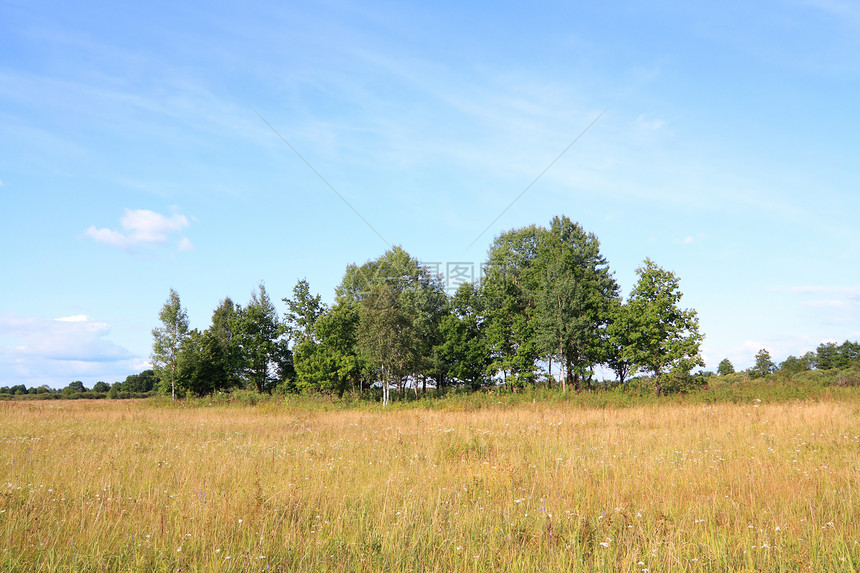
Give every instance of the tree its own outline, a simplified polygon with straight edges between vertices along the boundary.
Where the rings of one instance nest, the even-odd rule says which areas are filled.
[[[410,317],[403,307],[397,293],[391,284],[374,284],[366,295],[359,310],[358,342],[361,349],[368,357],[373,365],[380,371],[383,390],[383,407],[390,402],[390,384],[406,376],[414,359],[413,331]]]
[[[361,266],[349,265],[341,285],[336,290],[337,304],[356,313],[359,317],[356,335],[360,355],[364,354],[365,362],[384,374],[383,387],[386,401],[389,395],[386,384],[396,383],[401,391],[407,381],[411,381],[417,394],[417,380],[438,374],[432,351],[438,340],[438,325],[446,299],[440,277],[432,275],[427,267],[423,266],[399,246],[395,246],[376,260],[368,261]],[[390,319],[400,325],[396,339],[396,347],[388,357],[397,356],[398,365],[395,370],[391,363],[384,365],[378,361],[382,355],[378,348],[370,352],[371,340],[379,340],[380,332],[371,332],[386,325]],[[392,306],[391,312],[383,307],[386,303]]]
[[[351,384],[353,391],[360,377],[360,363],[356,351],[355,330],[359,316],[344,304],[338,304],[331,308],[322,303],[319,295],[311,295],[307,280],[300,280],[293,289],[293,299],[283,299],[289,308],[285,318],[286,327],[293,345],[293,357],[296,374],[296,385],[299,390],[335,393],[340,397]]]
[[[251,298],[247,306],[239,310],[236,323],[239,348],[243,370],[253,388],[261,393],[270,392],[278,382],[287,380],[292,372],[292,355],[288,347],[283,326],[262,282]]]
[[[756,358],[755,364],[750,370],[750,376],[753,378],[758,378],[763,377],[776,371],[776,366],[772,360],[770,353],[765,349],[760,349],[756,355],[755,360]]]
[[[535,266],[541,272],[535,295],[536,336],[538,345],[545,355],[556,355],[564,362],[566,385],[571,383],[579,391],[583,379],[590,380],[593,367],[604,358],[606,330],[619,290],[606,261],[600,252],[598,238],[592,233],[586,233],[580,225],[563,216],[553,218],[549,230],[543,233],[538,243],[539,250]]]
[[[691,309],[681,309],[678,305],[682,297],[678,279],[672,272],[664,270],[647,258],[636,271],[639,278],[630,295],[628,302],[634,326],[631,336],[631,356],[634,362],[653,374],[656,394],[660,395],[662,391],[661,375],[670,369],[688,372],[696,365],[704,366],[698,351],[703,337],[699,332],[697,313]]]
[[[206,333],[210,354],[217,363],[215,374],[216,378],[211,386],[213,391],[225,390],[242,385],[242,372],[240,340],[238,335],[240,307],[233,302],[230,297],[226,297],[213,312],[210,326]]]
[[[319,294],[312,296],[307,280],[299,280],[293,290],[294,295],[292,299],[284,298],[283,301],[287,304],[288,312],[285,317],[286,330],[291,340],[296,344],[304,340],[314,340],[314,328],[317,321],[326,310]]]
[[[604,343],[612,301],[618,297],[618,287],[600,250],[598,238],[567,217],[561,216],[552,219],[549,228],[531,226],[506,232],[496,238],[490,250],[482,290],[488,302],[488,337],[496,371],[510,372],[516,383],[535,381],[539,358],[550,361],[557,357],[565,366],[564,388],[569,384],[579,390],[583,381],[591,380],[594,365],[602,361],[605,351]]]
[[[228,354],[222,346],[221,341],[211,329],[201,332],[194,328],[183,342],[178,361],[177,387],[186,392],[199,396],[210,394],[231,387],[230,373],[228,363]]]
[[[121,384],[119,390],[132,393],[145,393],[153,390],[159,381],[157,374],[151,368],[138,374],[130,375]]]
[[[736,372],[733,365],[728,358],[724,358],[719,364],[717,370],[717,374],[722,376]]]
[[[804,371],[809,370],[811,366],[811,362],[808,356],[805,356],[800,358],[790,355],[779,366],[779,372],[789,375],[795,374]]]
[[[636,373],[638,368],[635,362],[635,356],[632,351],[632,341],[635,324],[628,304],[616,300],[609,313],[610,318],[606,330],[606,338],[603,362],[614,371],[619,382],[623,385],[629,376]]]
[[[92,391],[102,393],[108,392],[110,389],[110,384],[100,381],[94,384]]]
[[[440,341],[434,350],[441,364],[445,374],[440,381],[443,385],[445,378],[450,377],[475,389],[487,383],[489,379],[488,372],[491,362],[488,345],[484,328],[485,320],[481,291],[470,283],[463,283],[450,300],[447,308],[440,321]]]
[[[169,384],[172,399],[175,400],[175,390],[178,361],[178,356],[183,342],[188,335],[189,325],[187,311],[182,307],[178,293],[171,287],[169,296],[159,314],[159,319],[162,325],[160,328],[153,329],[152,333],[154,340],[152,356],[152,362],[164,387]]]
[[[540,273],[536,263],[544,230],[533,225],[505,232],[495,239],[489,253],[481,286],[481,295],[485,303],[487,321],[486,334],[491,363],[488,373],[492,376],[501,371],[504,383],[511,388],[534,382],[537,377],[537,361],[540,355],[533,314]]]

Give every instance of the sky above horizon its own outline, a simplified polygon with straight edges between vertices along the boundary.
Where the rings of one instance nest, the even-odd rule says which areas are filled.
[[[827,342],[860,339],[860,165],[857,142],[860,131],[860,4],[844,0],[772,0],[707,5],[678,1],[415,3],[374,1],[73,3],[3,0],[0,4],[0,235],[4,248],[0,305],[0,385],[65,387],[72,380],[114,382],[147,368],[158,313],[173,287],[188,310],[192,327],[207,329],[215,306],[227,295],[243,305],[261,280],[281,313],[299,278],[330,302],[347,265],[376,258],[393,244],[443,271],[453,263],[479,268],[495,235],[564,214],[596,234],[625,296],[633,286],[636,269],[646,257],[680,276],[683,306],[698,310],[708,369],[727,356],[739,370],[753,364],[756,351],[766,347],[777,362]]]

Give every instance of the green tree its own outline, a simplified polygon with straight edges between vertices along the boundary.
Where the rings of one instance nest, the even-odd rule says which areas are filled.
[[[754,366],[749,370],[750,377],[755,378],[763,377],[776,371],[776,366],[772,360],[770,353],[765,349],[760,349],[756,355]]]
[[[495,239],[489,254],[482,289],[488,308],[487,334],[495,372],[502,372],[506,380],[509,372],[515,384],[530,383],[536,379],[539,358],[545,358],[550,364],[554,357],[563,362],[565,370],[564,384],[580,389],[583,381],[590,381],[594,366],[604,360],[606,351],[605,341],[613,302],[618,296],[618,287],[600,250],[598,238],[567,217],[561,216],[552,219],[549,228],[531,226],[506,232]]]
[[[226,297],[213,312],[210,326],[205,335],[213,340],[207,342],[212,359],[217,363],[214,375],[217,379],[212,383],[213,391],[227,390],[242,385],[242,362],[240,340],[238,334],[240,318],[239,314],[240,308],[232,301],[230,297]]]
[[[606,329],[611,317],[611,312],[618,297],[618,288],[605,258],[601,255],[599,241],[594,233],[586,233],[580,225],[563,216],[552,219],[549,230],[540,234],[538,256],[534,264],[540,273],[535,299],[536,335],[538,346],[544,355],[556,356],[563,361],[565,369],[565,387],[570,383],[579,391],[583,379],[590,380],[594,365],[602,361],[605,356]]]
[[[540,269],[536,262],[540,251],[540,243],[546,230],[531,226],[506,232],[495,239],[490,249],[481,286],[481,295],[485,303],[487,322],[486,333],[491,362],[489,373],[492,377],[500,372],[506,386],[514,388],[533,383],[537,378],[538,368],[536,364],[540,354],[534,317],[535,297],[541,277]]]
[[[699,332],[697,313],[691,309],[682,309],[678,306],[683,295],[679,287],[679,280],[674,273],[663,269],[647,258],[636,271],[639,278],[630,295],[628,303],[634,324],[631,340],[630,354],[634,362],[653,375],[656,395],[662,394],[662,375],[669,370],[688,372],[696,365],[705,366],[698,351],[703,337]]]
[[[438,342],[438,330],[439,322],[446,299],[441,280],[400,247],[395,246],[376,260],[369,261],[360,266],[348,265],[343,281],[336,291],[337,304],[358,314],[359,318],[356,334],[359,349],[366,364],[385,372],[386,380],[382,380],[386,401],[389,394],[386,384],[395,383],[402,392],[405,381],[412,381],[417,394],[417,380],[438,374],[433,350]],[[396,351],[399,366],[393,371],[391,364],[385,365],[378,362],[380,353],[368,354],[370,340],[376,337],[367,330],[372,328],[366,321],[373,321],[373,325],[383,325],[391,318],[380,305],[390,303],[398,316],[397,323],[406,323],[409,329],[401,328]]]
[[[210,329],[201,333],[196,329],[192,329],[187,337],[183,342],[178,361],[177,387],[184,392],[200,396],[214,393],[215,391],[227,389],[232,385],[228,363],[228,355],[215,333]]]
[[[489,382],[488,372],[491,362],[486,335],[483,327],[485,320],[481,291],[470,283],[464,283],[457,289],[440,321],[440,341],[435,351],[445,374],[437,382],[437,388],[443,387],[448,377],[475,389]]]
[[[292,355],[288,347],[284,328],[279,319],[278,314],[267,293],[264,284],[260,283],[257,291],[253,292],[248,305],[238,311],[236,326],[242,366],[251,386],[259,392],[271,392],[277,384],[288,380],[292,373]]]
[[[846,340],[839,348],[839,352],[844,362],[843,368],[848,367],[853,363],[857,363],[860,362],[860,343]]]
[[[329,308],[322,302],[319,295],[311,295],[307,280],[300,280],[293,289],[293,298],[284,300],[288,307],[285,321],[293,347],[293,357],[296,374],[296,385],[299,390],[341,395],[351,386],[354,392],[356,383],[360,383],[360,363],[356,350],[355,331],[358,315],[342,303]]]
[[[189,325],[187,311],[182,307],[178,293],[171,287],[169,296],[158,315],[162,326],[152,330],[154,340],[152,356],[152,363],[162,382],[164,388],[170,387],[172,400],[175,400],[175,388],[179,353],[183,342],[188,335]]]
[[[809,370],[811,366],[809,358],[805,356],[800,358],[790,355],[779,366],[779,371],[785,374],[792,375],[804,371]]]
[[[606,340],[603,361],[608,367],[614,371],[619,382],[623,385],[629,376],[635,374],[638,368],[636,364],[632,346],[633,334],[636,323],[630,311],[629,305],[616,300],[609,311],[609,321],[606,331]]]
[[[92,391],[102,393],[108,392],[110,389],[110,384],[100,381],[94,384]]]
[[[717,370],[717,374],[721,376],[727,375],[735,372],[734,366],[728,358],[724,358],[719,364]]]
[[[314,332],[316,321],[326,312],[326,307],[321,301],[320,295],[311,295],[308,281],[303,279],[297,282],[293,290],[293,298],[284,298],[283,300],[287,305],[288,311],[285,317],[286,330],[291,340],[296,343],[306,340],[315,340]]]
[[[383,392],[383,407],[390,403],[390,384],[401,379],[407,375],[409,367],[413,362],[413,326],[409,316],[404,310],[397,293],[391,285],[383,283],[374,285],[365,296],[359,309],[358,343],[363,353],[368,357],[370,362],[380,373]]]
[[[121,384],[119,390],[131,393],[144,393],[152,391],[159,382],[159,378],[153,369],[149,369],[141,372],[142,373],[127,376],[125,380]]]

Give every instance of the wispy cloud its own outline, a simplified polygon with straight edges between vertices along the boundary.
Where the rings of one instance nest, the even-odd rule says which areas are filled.
[[[844,326],[860,323],[860,286],[837,287],[827,286],[796,286],[784,290],[801,298],[801,304],[809,309],[821,320],[828,324]]]
[[[92,226],[85,231],[85,235],[98,242],[123,249],[131,249],[137,247],[150,247],[163,245],[169,242],[170,237],[177,234],[190,225],[186,216],[176,213],[169,217],[153,211],[141,209],[137,210],[125,209],[125,215],[120,219],[121,231],[107,228],[99,228]],[[177,248],[182,251],[192,250],[193,246],[188,238],[182,237],[179,241]]]

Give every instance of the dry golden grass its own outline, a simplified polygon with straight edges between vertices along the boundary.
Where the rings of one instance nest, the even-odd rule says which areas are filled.
[[[0,571],[857,571],[860,567],[860,407],[847,401],[766,405],[687,405],[598,410],[536,404],[463,413],[424,410],[319,412],[246,407],[154,408],[143,402],[0,402]]]

